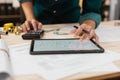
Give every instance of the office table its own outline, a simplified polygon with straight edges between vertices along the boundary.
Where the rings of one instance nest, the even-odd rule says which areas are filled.
[[[94,73],[96,72],[91,72],[87,73],[81,72],[83,73],[75,74],[72,76],[65,77],[64,80],[72,80],[70,79],[75,80],[79,80],[77,79],[84,80],[89,80],[104,79],[109,78],[116,77],[120,76],[120,73],[118,72],[98,72]],[[2,38],[6,40],[4,41],[6,41],[8,45],[13,45],[23,43],[28,43],[32,42],[28,40],[23,40],[21,37],[22,34],[20,35],[8,34],[10,35],[3,35]],[[113,43],[109,42],[101,42],[100,45],[105,49],[120,53],[120,41],[116,42],[111,42]],[[14,80],[42,80],[42,78],[38,75],[36,74],[32,74],[34,75],[24,75],[14,76]],[[44,25],[43,28],[46,29],[50,30],[54,28],[55,29],[56,29],[67,26],[73,26],[78,24],[55,24],[53,25]],[[46,38],[55,38],[56,36],[52,34],[48,33],[45,33],[47,34],[43,37]],[[114,21],[110,22],[102,22],[101,25],[114,25]],[[113,62],[116,66],[120,68],[120,60]],[[72,36],[67,36],[70,37]]]

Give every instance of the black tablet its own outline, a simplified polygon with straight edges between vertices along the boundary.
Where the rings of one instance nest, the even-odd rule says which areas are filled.
[[[86,40],[81,42],[79,39],[42,39],[38,40],[32,40],[31,44],[30,53],[30,54],[34,55],[41,54],[69,54],[84,53],[103,53],[104,51],[104,50],[101,46],[97,44],[92,40]]]

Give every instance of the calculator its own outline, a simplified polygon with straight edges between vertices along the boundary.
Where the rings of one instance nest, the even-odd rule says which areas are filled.
[[[25,41],[26,40],[39,39],[43,36],[44,32],[44,30],[40,30],[34,31],[35,30],[31,30],[26,33],[22,35],[22,37]]]

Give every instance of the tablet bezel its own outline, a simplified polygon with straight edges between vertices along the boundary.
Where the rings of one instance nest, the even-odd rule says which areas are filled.
[[[33,55],[37,55],[44,54],[42,55],[47,54],[71,54],[80,53],[78,54],[82,53],[80,54],[85,53],[104,53],[104,49],[98,44],[94,41],[95,40],[90,39],[91,42],[96,45],[99,49],[98,51],[98,49],[88,50],[72,50],[58,51],[33,51],[34,45],[34,41],[36,40],[32,40],[30,48],[30,54]],[[70,38],[68,39],[39,39],[42,40],[76,40],[76,38]],[[77,39],[78,39],[78,38],[77,37]]]

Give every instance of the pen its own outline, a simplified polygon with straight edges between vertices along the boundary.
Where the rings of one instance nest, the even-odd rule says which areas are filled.
[[[90,34],[90,32],[88,32],[88,31],[83,29],[82,31],[88,34]],[[78,26],[75,26],[74,24],[74,28],[78,29]]]

